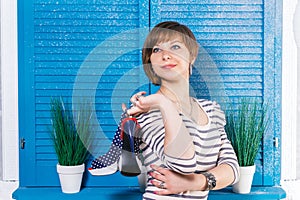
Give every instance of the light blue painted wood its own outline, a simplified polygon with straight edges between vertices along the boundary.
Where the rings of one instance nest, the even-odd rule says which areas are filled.
[[[273,0],[274,1],[265,1],[264,10],[265,8],[264,21],[264,64],[264,94],[263,98],[265,102],[269,104],[272,110],[273,117],[270,124],[272,128],[265,136],[264,145],[264,150],[263,154],[264,158],[264,166],[263,170],[264,176],[264,185],[280,185],[280,147],[276,148],[274,145],[274,138],[276,137],[280,140],[281,130],[281,60],[281,36],[282,24],[280,20],[282,19],[282,0],[277,1]]]
[[[265,81],[264,88],[264,94],[263,99],[269,103],[271,108],[275,108],[275,95],[274,97],[275,78],[273,68],[274,70],[274,30],[275,8],[275,1],[265,1],[265,5],[264,10],[265,10],[264,21],[264,30],[269,30],[264,32],[264,42],[265,40],[264,49],[264,79],[269,81]],[[275,133],[274,124],[276,120],[275,118],[271,118],[270,125],[272,128],[265,135],[263,157],[264,155],[264,166],[263,170],[264,176],[264,183],[267,185],[273,185],[274,167],[274,156],[266,156],[269,155],[274,155],[274,148],[273,144],[274,140],[273,140]],[[274,117],[276,110],[273,114]]]
[[[274,117],[275,120],[274,125],[274,136],[279,139],[279,143],[280,145],[276,148],[274,148],[274,161],[275,171],[273,175],[273,181],[275,185],[280,185],[281,177],[281,151],[282,147],[281,142],[281,138],[283,133],[281,124],[282,120],[282,116],[281,112],[282,108],[282,94],[281,96],[282,90],[282,36],[282,32],[283,26],[282,28],[283,10],[283,0],[276,0],[274,4],[275,15],[274,38],[275,36],[274,45],[274,63],[275,67],[274,68],[275,73],[274,90],[275,88],[274,97],[275,95],[274,102],[274,112],[275,110]]]
[[[98,199],[121,200],[138,200],[142,199],[142,194],[138,188],[131,187],[133,188],[123,187],[113,188],[107,187],[109,188],[86,188],[82,189],[79,193],[75,194],[63,194],[60,188],[21,188],[16,191],[12,196],[17,200],[39,200],[43,195],[43,199],[46,200],[60,199],[67,200]],[[286,197],[285,191],[280,188],[276,187],[261,187],[255,188],[255,186],[249,194],[236,194],[232,192],[231,188],[226,188],[222,190],[218,191],[211,191],[209,195],[209,200],[222,200],[226,199],[235,200],[277,200],[282,199]]]
[[[34,148],[29,148],[35,146],[35,127],[31,125],[35,124],[35,114],[33,109],[35,105],[34,96],[34,91],[31,89],[34,84],[34,76],[32,67],[34,62],[33,57],[34,53],[33,42],[34,41],[33,36],[33,1],[30,0],[25,2],[20,0],[18,3],[18,29],[19,33],[18,38],[18,60],[19,70],[18,68],[19,77],[18,81],[19,87],[19,135],[20,139],[25,138],[25,145],[26,151],[20,150],[19,154],[20,160],[20,185],[30,185],[30,181],[36,174],[27,172],[34,172],[36,168],[35,162],[28,162],[28,160],[34,160],[35,156]],[[26,178],[24,174],[29,174],[32,176]],[[31,135],[31,138],[26,136]],[[25,21],[28,23],[21,23]]]
[[[80,72],[81,83],[75,88],[80,90],[80,96],[88,97],[94,94],[98,120],[108,139],[112,139],[116,126],[116,116],[121,112],[119,105],[128,99],[135,90],[145,90],[152,94],[158,88],[150,86],[142,69],[140,48],[146,35],[144,31],[162,21],[167,20],[176,20],[189,26],[195,34],[201,46],[200,54],[196,64],[197,69],[191,78],[191,84],[198,97],[213,99],[224,105],[228,99],[233,102],[242,97],[259,97],[263,103],[266,99],[272,99],[271,105],[275,108],[271,131],[264,138],[263,149],[257,157],[257,170],[254,180],[254,185],[278,185],[280,173],[280,148],[274,150],[273,143],[273,137],[280,137],[281,132],[280,119],[280,55],[281,36],[280,27],[274,30],[275,23],[280,26],[280,7],[281,1],[245,0],[240,1],[226,0],[201,1],[179,0],[166,1],[154,0],[150,1],[70,0],[22,0],[18,2],[19,14],[19,88],[20,118],[20,137],[26,138],[26,150],[20,150],[20,180],[21,186],[55,186],[59,185],[55,170],[56,159],[48,134],[50,123],[49,105],[51,96],[63,96],[70,104],[72,100],[74,82],[78,80],[78,72],[87,57],[89,61],[84,63],[85,70]],[[137,185],[137,180],[124,178],[117,174],[109,177],[92,177],[87,175],[84,184],[90,186]],[[142,28],[139,34],[118,34],[133,28]],[[101,152],[105,152],[109,145],[104,137],[98,139],[104,142]],[[104,39],[119,36],[112,42],[108,42]],[[127,79],[121,79],[126,73]],[[117,84],[120,79],[123,84]]]

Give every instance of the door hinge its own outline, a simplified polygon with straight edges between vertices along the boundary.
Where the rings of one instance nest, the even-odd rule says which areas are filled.
[[[279,147],[279,139],[280,138],[276,137],[274,139],[274,147],[277,148]]]
[[[20,148],[23,149],[25,148],[25,138],[21,138],[20,141]]]

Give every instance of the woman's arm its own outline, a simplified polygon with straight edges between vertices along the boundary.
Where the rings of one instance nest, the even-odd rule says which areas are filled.
[[[221,144],[218,156],[217,166],[207,171],[214,175],[216,180],[216,185],[214,191],[220,189],[237,182],[239,179],[239,167],[237,159],[235,153],[231,144],[227,137],[224,127],[226,123],[224,113],[220,109],[219,105],[215,104],[214,107],[214,111],[218,114],[220,121],[217,123],[221,126],[218,130],[220,134]],[[165,182],[164,186],[166,186],[164,190],[157,191],[157,194],[163,195],[170,194],[176,194],[182,192],[196,190],[205,190],[207,187],[207,182],[206,178],[203,174],[199,174],[181,175],[171,170],[165,169],[161,167],[156,166],[152,166],[154,170],[159,173],[152,173],[154,179],[153,184],[158,187],[161,182]]]
[[[155,94],[147,96],[141,96],[146,92],[138,93],[131,98],[131,102],[134,102],[134,106],[129,109],[128,111],[130,115],[134,115],[142,113],[147,112],[151,109],[158,109],[161,111],[164,124],[165,133],[164,144],[164,153],[171,157],[185,159],[189,159],[193,157],[195,153],[192,137],[190,136],[188,131],[183,122],[181,117],[178,112],[175,105],[168,99],[163,95],[159,94]],[[137,95],[140,98],[136,98]]]
[[[195,151],[192,137],[190,135],[182,119],[173,103],[168,99],[161,95],[163,99],[160,104],[160,108],[164,122],[165,131],[164,148],[164,153],[168,156],[175,158],[186,159],[190,159],[194,157]]]
[[[207,181],[205,176],[201,174],[190,174],[186,175],[180,174],[168,169],[154,165],[150,167],[152,167],[155,172],[152,172],[150,175],[155,179],[151,181],[155,186],[159,188],[161,182],[164,182],[165,189],[156,191],[156,194],[161,195],[176,194],[187,191],[204,191],[207,187]],[[216,187],[213,189],[216,190],[221,189],[233,183],[235,179],[234,171],[230,165],[222,164],[208,171],[214,175],[216,179]]]

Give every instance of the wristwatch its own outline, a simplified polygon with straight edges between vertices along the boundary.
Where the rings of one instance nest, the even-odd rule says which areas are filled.
[[[216,179],[214,175],[212,173],[208,172],[203,172],[200,174],[202,174],[206,177],[207,183],[207,189],[206,187],[205,191],[212,190],[216,185]]]

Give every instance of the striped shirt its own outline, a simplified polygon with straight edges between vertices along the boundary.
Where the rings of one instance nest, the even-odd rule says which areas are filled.
[[[142,143],[140,147],[143,151],[144,164],[146,168],[147,172],[151,172],[150,164],[153,164],[167,168],[183,174],[197,173],[211,169],[221,164],[225,163],[231,166],[235,175],[235,183],[239,177],[238,164],[237,159],[231,144],[227,137],[224,128],[226,122],[224,112],[222,111],[217,103],[210,101],[201,99],[196,101],[205,112],[209,120],[208,124],[204,126],[200,126],[183,114],[180,113],[182,120],[192,137],[195,150],[194,158],[189,159],[175,158],[164,154],[164,141],[165,131],[162,116],[159,110],[152,110],[137,117],[137,119],[141,127],[141,136]],[[165,196],[156,195],[152,192],[160,189],[151,184],[152,177],[148,175],[147,183],[143,199],[148,200],[153,199],[157,200],[172,199],[207,199],[208,191],[188,191],[177,194]]]

